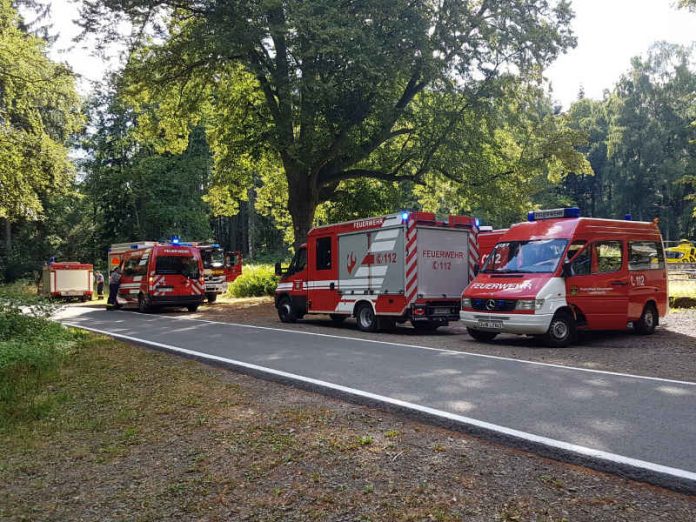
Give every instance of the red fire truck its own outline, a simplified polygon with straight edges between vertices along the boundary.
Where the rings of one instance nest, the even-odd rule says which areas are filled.
[[[185,307],[193,313],[205,299],[205,287],[204,270],[199,249],[188,244],[181,244],[176,240],[171,243],[158,243],[146,246],[133,244],[131,249],[120,254],[122,275],[117,300],[117,307],[137,307],[140,312],[148,312],[154,308],[167,307]]]
[[[376,331],[410,320],[416,329],[433,330],[459,318],[459,296],[473,276],[474,267],[478,260],[476,219],[464,216],[450,216],[446,222],[436,220],[435,214],[424,212],[404,212],[395,214],[318,227],[309,232],[307,242],[298,249],[287,271],[282,275],[278,263],[275,271],[282,276],[275,293],[275,302],[281,322],[293,322],[307,314],[328,314],[337,324],[351,316],[356,317],[359,329],[366,331]]]
[[[563,347],[572,343],[578,330],[625,330],[630,323],[638,334],[651,334],[668,310],[667,276],[662,238],[656,223],[580,217],[579,208],[530,211],[528,222],[515,224],[500,238],[476,278],[463,292],[461,318],[471,336],[480,341],[490,341],[500,333],[523,334],[537,336],[546,344],[553,347]]]
[[[225,271],[226,281],[228,284],[233,282],[242,274],[243,260],[241,252],[237,251],[231,252],[225,252]]]
[[[497,229],[495,230],[489,226],[485,227],[483,226],[479,228],[478,243],[480,258],[479,267],[484,264],[488,255],[491,252],[501,236],[508,230],[506,229]]]
[[[39,294],[43,296],[66,299],[77,298],[84,302],[92,299],[93,291],[93,265],[76,262],[53,262],[43,268],[39,285]]]

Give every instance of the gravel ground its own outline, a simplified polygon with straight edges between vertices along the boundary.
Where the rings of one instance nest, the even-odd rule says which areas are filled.
[[[639,336],[628,332],[584,333],[576,345],[562,349],[556,349],[539,346],[533,338],[503,334],[490,343],[479,343],[467,335],[466,329],[456,322],[431,334],[418,333],[408,325],[398,326],[394,332],[374,334],[359,332],[353,319],[339,326],[334,325],[327,316],[309,316],[295,324],[283,324],[278,319],[271,299],[258,298],[242,300],[232,300],[202,307],[193,317],[210,320],[232,322],[353,337],[374,339],[407,344],[413,344],[458,351],[483,354],[587,368],[680,380],[696,381],[696,310],[674,310],[664,319],[653,336]],[[177,314],[183,312],[164,312]]]
[[[696,498],[535,456],[371,408],[359,406],[176,357],[92,336],[48,387],[45,394],[55,400],[54,409],[40,419],[0,427],[0,520],[101,520],[378,521],[646,521],[693,522],[696,511]]]

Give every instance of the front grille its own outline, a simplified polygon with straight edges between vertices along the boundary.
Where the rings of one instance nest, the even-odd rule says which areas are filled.
[[[477,298],[472,300],[472,308],[476,310],[485,311],[511,311],[515,309],[516,304],[516,300],[494,299]]]

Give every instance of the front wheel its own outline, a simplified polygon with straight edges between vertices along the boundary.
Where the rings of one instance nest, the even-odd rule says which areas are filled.
[[[471,328],[467,328],[468,334],[474,339],[481,342],[489,342],[493,340],[498,334],[497,332],[478,330]]]
[[[213,292],[207,292],[206,295],[207,301],[210,303],[215,303],[217,298],[217,293]]]
[[[659,321],[659,317],[655,306],[651,303],[645,305],[643,311],[639,320],[634,322],[634,327],[637,334],[644,335],[649,335],[654,333]]]
[[[138,311],[141,313],[149,313],[151,309],[150,303],[147,297],[146,297],[142,294],[140,294],[138,298]]]
[[[371,305],[367,303],[364,303],[359,305],[355,312],[357,323],[359,330],[367,332],[376,332],[379,328],[379,324],[378,319]]]
[[[547,333],[542,336],[542,340],[547,347],[566,347],[570,345],[575,338],[576,329],[574,317],[570,313],[563,311],[556,313],[552,320]]]
[[[280,320],[284,323],[295,323],[297,320],[297,315],[292,305],[291,300],[287,297],[283,297],[278,304],[277,311]]]
[[[187,310],[192,313],[196,312],[199,306],[199,304],[192,304],[186,306]]]

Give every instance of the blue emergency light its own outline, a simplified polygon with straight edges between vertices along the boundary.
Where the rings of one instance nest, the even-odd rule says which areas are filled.
[[[402,212],[401,216],[403,221],[407,221],[409,216],[409,212]]]
[[[180,239],[179,236],[175,235],[173,235],[170,240],[172,244],[177,245],[180,243]]]
[[[481,224],[480,220],[479,218],[475,218],[475,226],[476,228],[480,228]]]
[[[220,248],[220,245],[217,243],[215,243],[211,245],[213,249],[214,248]]]
[[[535,221],[547,219],[572,218],[579,218],[581,214],[579,207],[568,207],[570,208],[547,209],[528,212],[528,221]]]
[[[630,213],[628,213],[624,215],[624,220],[628,221],[632,221],[632,214]]]

